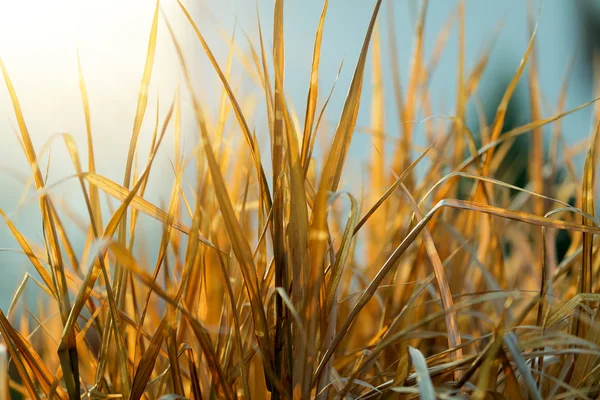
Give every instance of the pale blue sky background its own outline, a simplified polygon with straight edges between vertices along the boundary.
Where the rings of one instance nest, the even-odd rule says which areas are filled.
[[[10,74],[20,99],[37,150],[55,133],[66,132],[73,134],[83,152],[85,144],[85,128],[79,94],[75,47],[79,47],[90,98],[98,171],[120,183],[136,106],[137,92],[143,68],[154,4],[152,0],[69,0],[20,2],[0,0],[0,55]],[[592,99],[590,83],[581,78],[585,56],[577,8],[587,1],[546,0],[543,5],[537,40],[541,88],[553,108],[570,55],[576,54],[577,60],[569,92],[567,107],[571,108]],[[527,46],[526,0],[466,0],[466,65],[469,70],[502,18],[504,24],[482,83],[480,95],[493,88],[497,74],[513,74]],[[327,113],[327,120],[335,122],[341,110],[375,0],[330,0],[323,41],[320,75],[322,102],[332,84],[342,58],[345,64]],[[0,206],[32,242],[41,243],[41,232],[35,199],[16,211],[29,173],[27,164],[14,132],[16,124],[6,89],[2,81],[0,90]],[[322,0],[287,0],[285,6],[286,72],[285,89],[302,118],[310,71],[314,37],[322,5]],[[227,55],[227,44],[216,28],[231,32],[237,19],[237,44],[246,49],[244,31],[258,44],[254,0],[184,0],[220,61],[224,65]],[[140,163],[145,160],[152,130],[157,91],[160,96],[162,120],[180,77],[178,63],[165,25],[162,20],[159,27],[159,41],[147,115],[140,140]],[[196,90],[204,102],[218,103],[220,86],[191,30],[173,0],[163,0],[163,9],[183,46],[194,75]],[[454,28],[431,84],[432,104],[436,115],[451,115],[455,97],[458,34]],[[381,12],[384,64],[388,63],[385,25],[388,1],[394,1],[398,48],[402,77],[406,80],[413,40],[412,34],[420,0],[385,0]],[[18,248],[4,224],[0,222],[0,307],[4,308],[28,264],[26,257],[5,251]],[[425,55],[429,57],[438,32],[458,2],[454,0],[430,0],[425,29]],[[172,175],[167,156],[173,153],[170,135],[157,162],[148,193],[149,199],[157,203],[169,196],[162,189],[170,184]],[[564,120],[565,134],[571,144],[589,134],[591,112],[585,110]],[[73,173],[62,142],[52,146],[50,182],[54,182]],[[359,174],[364,157],[373,149],[368,136],[356,133],[349,162]],[[257,0],[266,41],[271,42],[273,1]],[[74,209],[82,217],[84,208],[75,184],[60,185],[56,197],[65,201],[76,199]],[[396,123],[392,93],[386,89],[387,129],[394,136]],[[370,105],[366,102],[360,110],[359,125],[368,125]],[[259,132],[265,129],[266,115],[250,124]],[[240,90],[261,96],[259,88],[244,83]],[[370,72],[368,68],[364,89],[367,99],[370,93]],[[234,69],[232,81],[236,82],[244,74],[239,66]],[[193,127],[193,116],[187,112],[183,126]],[[158,238],[161,230],[154,225],[156,238],[149,236],[148,242]]]

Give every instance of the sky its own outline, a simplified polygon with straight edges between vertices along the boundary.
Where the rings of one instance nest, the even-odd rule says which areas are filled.
[[[90,100],[92,125],[98,172],[120,182],[126,159],[155,2],[151,0],[79,0],[27,1],[0,0],[0,54],[17,92],[35,148],[40,153],[46,142],[60,133],[72,134],[82,152],[85,147],[85,124],[78,85],[77,52],[78,50]],[[218,104],[221,94],[219,83],[189,25],[174,0],[163,0],[156,57],[146,118],[140,137],[140,155],[146,155],[149,148],[158,97],[161,122],[179,85],[184,86],[175,50],[164,20],[170,21],[193,75],[194,89],[204,103]],[[593,99],[590,84],[580,77],[584,74],[585,49],[577,9],[584,2],[545,0],[542,6],[537,37],[541,89],[553,108],[570,57],[575,56],[575,66],[569,89],[567,107],[571,108]],[[529,37],[526,21],[526,0],[466,0],[466,65],[469,70],[501,21],[503,25],[482,83],[480,95],[491,89],[497,76],[514,73],[525,51]],[[375,1],[371,0],[330,0],[324,32],[320,73],[321,103],[334,82],[340,63],[345,62],[325,118],[333,123],[339,116]],[[5,83],[0,81],[0,207],[30,240],[39,244],[42,238],[34,192],[26,189],[30,173],[16,134],[16,122]],[[222,65],[226,63],[229,39],[235,29],[235,42],[247,52],[246,34],[254,44],[258,45],[257,10],[260,16],[266,43],[272,43],[273,0],[183,0]],[[322,0],[286,0],[285,5],[285,36],[286,50],[285,91],[301,116],[308,86],[315,33],[323,4]],[[388,65],[385,21],[389,18],[388,2],[393,1],[401,76],[406,80],[412,48],[414,27],[420,0],[385,0],[381,12],[384,65]],[[451,115],[455,97],[458,45],[457,30],[453,28],[437,71],[430,85],[435,115]],[[0,222],[0,293],[12,293],[28,267],[27,258],[8,250],[18,248],[5,225]],[[425,57],[430,57],[437,34],[457,4],[457,0],[430,0],[425,28]],[[160,181],[173,179],[168,154],[172,154],[172,139],[168,137],[157,162],[147,196],[157,203],[166,198]],[[50,182],[56,182],[74,173],[63,144],[55,138],[50,147]],[[590,112],[585,110],[565,119],[567,142],[573,143],[586,137],[590,130]],[[372,146],[368,135],[356,134],[350,151],[349,164],[360,173],[366,154],[370,154]],[[396,124],[392,94],[386,83],[386,125],[393,136]],[[59,200],[68,202],[77,186],[71,181],[57,185],[53,192]],[[244,73],[239,65],[233,68],[232,79],[243,90],[261,95],[258,87],[240,83]],[[189,110],[189,97],[183,92],[184,112],[183,128],[193,128],[193,118]],[[367,104],[360,109],[358,125],[368,125],[370,108]],[[250,122],[258,132],[266,128],[264,115]],[[363,92],[367,99],[371,91],[369,63]],[[8,303],[8,296],[0,296],[0,307],[4,309]],[[83,212],[81,201],[74,211]]]

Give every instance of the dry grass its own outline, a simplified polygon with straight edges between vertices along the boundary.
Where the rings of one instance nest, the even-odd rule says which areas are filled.
[[[559,119],[595,102],[565,112],[565,84],[553,116],[543,117],[535,48],[535,13],[530,9],[531,40],[491,122],[481,116],[480,133],[470,132],[466,124],[466,106],[475,96],[492,47],[486,49],[470,72],[464,62],[464,3],[441,30],[433,57],[426,61],[422,49],[427,0],[421,2],[406,90],[401,86],[393,20],[388,21],[392,77],[385,77],[378,20],[383,1],[376,2],[337,127],[331,133],[321,126],[324,107],[318,72],[328,4],[325,0],[317,32],[303,126],[285,95],[284,0],[275,1],[272,65],[262,36],[250,53],[220,66],[191,16],[179,5],[224,87],[217,118],[210,118],[195,95],[183,52],[173,36],[185,77],[184,88],[191,92],[199,147],[187,154],[181,151],[181,106],[177,92],[165,120],[157,124],[144,170],[136,170],[137,142],[146,112],[161,10],[157,1],[123,182],[114,182],[95,171],[90,113],[82,65],[79,78],[87,131],[87,166],[81,165],[80,152],[71,136],[63,135],[84,198],[89,220],[84,254],[76,254],[46,182],[47,171],[40,164],[6,67],[0,65],[11,97],[23,147],[38,194],[44,241],[42,246],[31,243],[0,209],[4,220],[38,275],[26,275],[8,310],[0,311],[0,398],[7,398],[7,387],[26,398],[222,399],[432,398],[596,398],[600,393],[600,321],[597,244],[600,225],[594,215],[597,129],[588,145],[583,178],[579,183],[573,173],[560,183],[554,178],[559,170],[571,170],[575,150],[563,147]],[[460,29],[455,115],[445,120],[432,119],[428,84],[452,27]],[[371,108],[371,126],[365,127],[374,140],[364,196],[339,191],[360,106]],[[261,149],[252,123],[256,115],[243,112],[242,97],[229,83],[229,70],[237,59],[264,92],[271,149]],[[143,199],[154,159],[164,138],[172,133],[176,144],[172,160],[175,177],[168,204],[161,208]],[[521,189],[499,180],[501,164],[516,138],[531,134],[529,184]],[[529,82],[531,122],[502,134],[509,100],[521,78]],[[134,258],[140,214],[154,218],[164,225],[159,246],[148,249],[156,260],[154,264]],[[42,288],[43,304],[36,314],[17,311],[26,284]],[[415,160],[415,119],[421,118],[430,146]],[[567,230],[572,242],[565,259],[557,260],[555,242],[556,230]],[[120,201],[107,219],[101,212],[100,191]],[[384,104],[394,101],[400,125],[385,127]],[[548,161],[544,160],[542,127],[554,126]],[[182,185],[184,168],[196,163],[192,192]],[[372,98],[362,97],[364,79],[372,79]],[[317,137],[329,147],[321,157],[314,154]],[[224,148],[224,136],[231,135],[239,146]],[[237,123],[230,132],[224,128],[231,114]],[[460,182],[468,182],[466,195],[459,195]],[[577,208],[567,204],[571,195],[577,198]],[[400,136],[391,140],[386,133],[396,130]],[[364,76],[369,61],[373,76]],[[383,87],[389,80],[393,96]]]

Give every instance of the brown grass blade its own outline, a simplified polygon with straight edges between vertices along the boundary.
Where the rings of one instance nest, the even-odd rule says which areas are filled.
[[[443,310],[450,310],[454,308],[454,304],[450,287],[444,269],[442,262],[436,248],[433,237],[430,231],[425,227],[423,231],[425,246],[435,274]],[[455,312],[450,311],[445,314],[448,334],[448,344],[449,348],[457,348],[458,350],[452,354],[454,360],[462,358],[461,340],[461,336],[458,328],[457,317]],[[404,184],[402,182],[401,187],[411,206],[417,222],[418,223],[423,217],[415,200]],[[460,374],[457,370],[455,374],[455,380],[460,380]]]
[[[275,0],[273,21],[273,55],[275,82],[274,95],[274,118],[271,130],[272,173],[272,184],[274,189],[272,230],[273,234],[273,248],[275,275],[275,286],[287,288],[289,283],[287,260],[285,251],[284,200],[284,154],[285,150],[284,123],[284,117],[285,97],[283,92],[284,88],[284,67],[285,57],[283,21],[284,0]],[[287,371],[285,364],[287,358],[284,353],[285,336],[290,336],[289,328],[283,326],[286,315],[281,296],[277,296],[275,300],[275,314],[274,359],[275,374],[284,385],[289,385],[291,371]],[[298,360],[301,364],[294,363],[294,375],[292,384],[294,396],[306,396],[303,378],[307,367],[306,356],[307,348],[300,348]],[[299,283],[301,292],[305,280],[301,278]],[[270,382],[267,389],[273,392]],[[298,255],[302,253],[304,249],[300,248]],[[297,153],[289,156],[297,158]],[[301,193],[305,192],[302,184]],[[277,393],[273,397],[278,398]],[[297,272],[293,274],[299,276]],[[299,183],[303,184],[303,180]]]
[[[164,335],[163,333],[166,323],[166,317],[161,322],[152,338],[150,344],[143,355],[135,372],[132,384],[130,399],[133,400],[139,400],[145,391],[146,386],[151,376],[153,370],[164,339]]]
[[[310,263],[309,252],[309,222],[305,181],[297,138],[290,116],[284,103],[285,130],[287,140],[285,140],[289,174],[289,205],[290,209],[287,233],[289,244],[292,277],[292,303],[297,310],[305,310],[303,321],[309,321],[318,316],[306,314],[307,310],[302,308],[304,302],[308,295],[309,281],[310,272],[307,267]],[[310,390],[304,382],[305,376],[312,376],[311,360],[315,358],[316,350],[315,342],[311,345],[296,331],[292,339],[292,330],[291,321],[288,317],[289,324],[282,333],[282,340],[288,335],[288,343],[291,342],[297,351],[296,356],[287,361],[292,364],[294,373],[293,380],[295,397],[298,395],[297,390],[302,390],[300,394]],[[276,287],[288,288],[287,278],[278,283],[276,274]],[[280,351],[286,350],[287,358],[291,358],[292,347]],[[311,328],[316,329],[317,324],[314,320],[312,325],[308,324],[309,334]],[[278,301],[284,302],[279,295]],[[282,383],[285,383],[285,379],[281,378]],[[296,385],[301,385],[298,389]],[[283,308],[283,304],[279,305]]]

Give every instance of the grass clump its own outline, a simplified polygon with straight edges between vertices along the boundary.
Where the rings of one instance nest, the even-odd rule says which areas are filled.
[[[460,30],[456,112],[446,119],[432,119],[429,85],[448,31],[443,31],[431,60],[424,59],[423,40],[427,1],[421,3],[406,91],[400,81],[393,20],[388,21],[393,97],[386,96],[379,25],[384,2],[377,0],[336,129],[329,133],[320,123],[329,99],[320,105],[319,62],[328,4],[325,0],[316,35],[303,124],[285,94],[284,0],[274,1],[272,63],[262,36],[243,66],[255,76],[264,96],[270,148],[262,148],[252,126],[256,115],[243,111],[240,94],[229,83],[230,57],[225,67],[219,64],[196,23],[180,2],[181,10],[223,85],[224,93],[215,125],[196,95],[186,59],[167,21],[183,71],[184,87],[191,94],[198,144],[196,152],[181,153],[181,98],[177,92],[164,121],[156,126],[146,166],[139,172],[135,166],[138,139],[147,106],[160,13],[157,1],[123,180],[117,183],[96,172],[88,100],[81,64],[80,85],[87,131],[87,166],[81,165],[80,152],[70,134],[63,135],[88,212],[85,254],[77,255],[50,191],[6,67],[0,63],[38,195],[43,231],[43,247],[32,244],[0,209],[6,224],[35,270],[18,289],[9,310],[0,311],[0,399],[11,394],[28,398],[220,399],[437,398],[595,398],[600,392],[600,322],[596,236],[600,231],[594,212],[597,129],[589,142],[582,181],[571,174],[560,183],[554,178],[560,170],[572,168],[571,152],[560,160],[556,150],[544,160],[543,128],[594,102],[564,111],[566,85],[553,116],[543,118],[535,52],[535,22],[530,18],[531,40],[491,122],[481,122],[477,136],[466,125],[466,109],[475,94],[489,58],[488,48],[469,73],[464,66],[464,6],[461,1],[454,22]],[[370,105],[373,147],[364,197],[340,190],[360,107]],[[168,204],[160,208],[143,198],[154,161],[168,132],[174,134],[175,150],[172,160],[175,177]],[[524,189],[498,179],[504,160],[516,138],[531,135],[529,177]],[[519,80],[527,77],[532,121],[503,133],[507,108]],[[156,262],[136,257],[137,222],[142,214],[162,222],[161,243],[149,249]],[[40,286],[44,300],[38,316],[14,313],[26,283]],[[237,148],[223,150],[224,126],[229,114],[234,115]],[[567,231],[572,242],[564,258],[558,259],[554,242],[558,230]],[[394,101],[400,124],[385,129],[383,110],[386,102]],[[100,198],[102,192],[120,202],[109,216],[103,215]],[[184,187],[184,170],[195,162],[193,191]],[[429,144],[423,150],[416,144],[417,126],[423,126]],[[372,97],[363,98],[364,80],[372,79]],[[559,128],[548,147],[555,149],[563,142]],[[327,144],[323,156],[316,156],[316,138]],[[392,140],[385,134],[394,129],[400,134]],[[370,59],[372,77],[365,72]],[[577,208],[567,202],[575,196]]]

